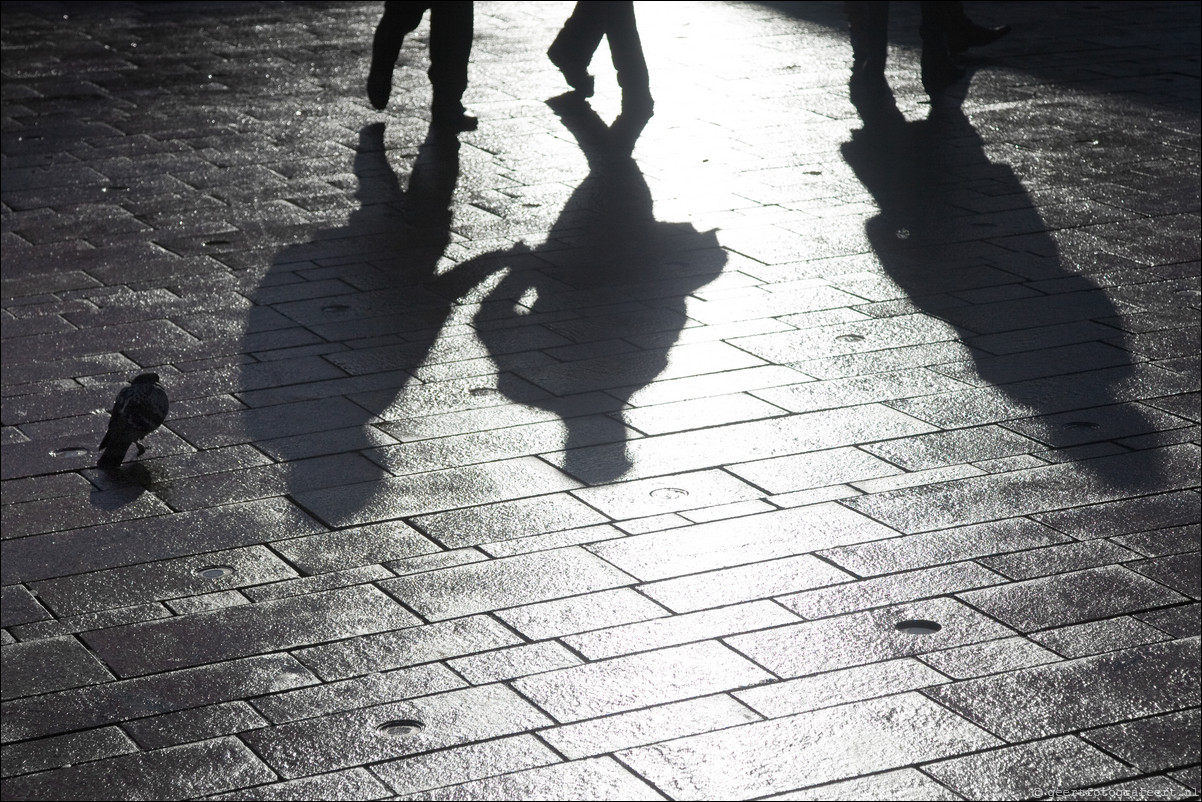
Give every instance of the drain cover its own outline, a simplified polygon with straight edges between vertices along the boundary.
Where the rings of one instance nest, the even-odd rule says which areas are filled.
[[[913,635],[921,635],[932,634],[942,629],[941,625],[933,621],[918,619],[902,621],[896,624],[895,628],[900,632]]]
[[[376,729],[382,734],[393,737],[403,737],[416,734],[423,730],[425,726],[423,722],[413,719],[402,719],[383,723]]]

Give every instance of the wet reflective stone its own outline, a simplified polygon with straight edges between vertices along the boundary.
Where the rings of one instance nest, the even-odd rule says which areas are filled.
[[[196,744],[173,747],[152,752],[119,756],[96,762],[4,780],[3,789],[5,797],[91,800],[99,796],[175,800],[221,792],[266,782],[276,778],[237,738],[223,738]]]
[[[123,728],[141,748],[148,750],[205,740],[225,735],[231,735],[264,726],[268,723],[246,703],[241,701],[225,703],[176,712],[125,723]]]
[[[676,612],[687,612],[775,596],[808,588],[847,581],[851,576],[810,555],[801,555],[656,582],[640,586],[639,591]]]
[[[378,590],[369,585],[251,605],[226,608],[212,612],[97,631],[82,637],[121,676],[134,676],[293,647],[410,626],[419,621]]]
[[[388,789],[366,769],[357,768],[297,780],[278,782],[209,797],[212,800],[263,800],[298,799],[347,800],[378,799],[388,796]]]
[[[910,693],[756,723],[617,753],[621,760],[674,798],[746,799],[897,768],[996,745],[998,739],[917,694]],[[857,743],[857,750],[846,749],[847,743]]]
[[[493,542],[592,525],[607,522],[607,518],[568,494],[556,494],[548,496],[492,504],[417,517],[414,522],[417,527],[448,548],[457,548],[485,542]]]
[[[4,746],[2,773],[4,777],[31,773],[78,763],[84,763],[138,751],[137,745],[118,727],[110,726]]]
[[[1125,616],[1079,624],[1032,634],[1031,639],[1042,644],[1067,658],[1076,658],[1170,639],[1165,633],[1134,618]]]
[[[326,683],[259,697],[253,701],[254,708],[274,724],[319,717],[329,714],[397,701],[465,687],[466,682],[438,662],[425,665],[381,673],[375,673],[347,680]]]
[[[646,479],[575,490],[571,494],[616,520],[642,517],[763,497],[763,491],[745,483],[725,472],[715,470],[675,475],[667,479]]]
[[[418,698],[410,701],[378,706],[299,721],[249,733],[242,736],[269,765],[286,778],[305,776],[476,741],[482,741],[547,725],[549,720],[503,685],[488,685]],[[400,739],[380,731],[380,725],[403,720],[418,720],[425,727]]]
[[[777,718],[827,707],[832,707],[882,696],[888,696],[948,682],[947,678],[912,658],[891,660],[784,681],[735,692],[734,696],[767,718]]]
[[[327,681],[347,678],[395,668],[495,649],[520,643],[521,639],[487,616],[476,616],[431,625],[411,627],[397,631],[359,637],[296,651],[295,656]]]
[[[1129,564],[1131,569],[1172,588],[1180,593],[1196,600],[1202,597],[1202,571],[1199,552],[1195,551]]]
[[[626,800],[663,800],[662,796],[610,757],[602,757],[547,766],[435,790],[424,796],[429,799],[464,800],[559,798],[584,798],[622,802]]]
[[[943,673],[956,679],[972,678],[1060,660],[1055,653],[1023,637],[1012,637],[925,654],[918,658]]]
[[[949,598],[931,600],[802,623],[757,633],[736,636],[726,639],[730,645],[780,676],[795,677],[943,649],[1014,634],[1012,630]],[[900,632],[894,627],[898,622],[920,618],[942,622],[942,630],[917,638]]]
[[[720,729],[759,720],[758,716],[726,695],[718,695],[668,704],[561,726],[541,731],[540,736],[570,759],[594,756],[622,749]]]
[[[449,666],[473,684],[482,684],[515,678],[580,664],[579,658],[556,642],[544,642],[509,648],[447,661]]]
[[[816,619],[890,604],[943,595],[954,592],[999,583],[1003,578],[970,561],[915,571],[840,584],[783,597],[781,603],[808,619]]]
[[[0,620],[4,629],[50,618],[51,614],[41,606],[31,593],[24,586],[12,585],[0,588]]]
[[[631,589],[619,588],[570,598],[517,607],[501,611],[496,616],[531,640],[558,637],[601,627],[612,626],[658,618],[668,615],[667,611]]]
[[[634,580],[581,548],[570,547],[562,549],[451,567],[381,582],[379,586],[432,621],[454,618],[520,604],[540,601],[628,584]]]
[[[1158,772],[1196,762],[1201,747],[1199,731],[1200,715],[1198,709],[1193,709],[1092,730],[1082,733],[1083,738],[1146,772]]]
[[[519,735],[482,743],[472,744],[396,760],[373,766],[373,770],[396,794],[410,794],[472,781],[558,762],[560,758],[535,738],[529,735]]]
[[[924,691],[930,697],[1011,742],[1039,738],[1171,711],[1183,705],[1198,706],[1199,648],[1198,638],[1137,647],[1104,655],[1012,671],[1008,673],[941,686]],[[1181,688],[1195,689],[1182,698]]]
[[[915,769],[900,769],[880,774],[833,783],[814,788],[795,791],[772,797],[776,800],[806,800],[840,802],[853,799],[930,800],[960,800],[960,796]]]
[[[6,645],[0,653],[4,669],[0,672],[3,700],[112,681],[114,677],[96,657],[71,636]]]
[[[1061,793],[1130,776],[1134,773],[1130,767],[1075,737],[1061,737],[944,761],[923,768],[927,772],[968,799],[1022,799],[1036,797],[1057,796]]]
[[[669,702],[757,684],[772,679],[769,674],[715,641],[699,643],[617,658],[519,679],[513,685],[562,723],[570,722],[665,702]]]
[[[1183,597],[1147,578],[1118,566],[1108,566],[961,593],[958,597],[1021,631],[1026,632],[1169,606],[1184,601]]]

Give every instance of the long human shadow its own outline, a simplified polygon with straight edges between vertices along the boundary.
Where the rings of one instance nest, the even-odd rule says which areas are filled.
[[[656,221],[651,192],[629,149],[638,134],[618,122],[608,127],[586,101],[571,92],[547,101],[586,155],[590,172],[570,196],[544,243],[533,250],[521,242],[513,248],[487,253],[458,266],[436,282],[439,292],[457,298],[494,280],[472,324],[494,361],[511,351],[515,331],[543,325],[575,344],[556,354],[561,363],[500,373],[497,389],[510,400],[555,413],[567,428],[560,468],[584,483],[598,484],[618,479],[632,466],[625,451],[629,433],[619,414],[632,395],[655,380],[667,368],[671,348],[688,322],[686,304],[689,295],[719,276],[727,260],[714,231],[699,231],[691,224]],[[549,394],[543,398],[531,398],[531,383]],[[642,335],[654,341],[636,346],[628,338]],[[598,393],[613,401],[598,406]]]
[[[911,399],[894,404],[949,428],[998,421],[1055,449],[1085,449],[1063,452],[1065,460],[1107,453],[1103,442],[1154,430],[1131,388],[1139,380],[1119,329],[1104,325],[1121,314],[1100,285],[1066,264],[1034,201],[1008,164],[990,161],[981,138],[952,96],[935,101],[926,119],[906,122],[887,91],[851,96],[866,125],[841,147],[844,159],[877,203],[880,213],[865,223],[866,236],[885,271],[920,311],[951,325],[971,356],[971,370],[946,365],[939,368],[971,384],[992,388],[996,400],[976,398],[955,409],[956,399],[935,401],[946,408],[933,409],[930,400]],[[1081,459],[1079,465],[1115,487],[1154,486],[1154,475],[1130,476],[1113,467],[1114,461]],[[998,212],[984,213],[966,208],[966,197],[973,188],[1000,201]],[[972,405],[978,403],[987,408],[979,415]]]
[[[404,188],[385,151],[384,123],[373,123],[360,130],[353,162],[356,207],[343,225],[314,232],[308,242],[281,249],[255,293],[241,352],[296,353],[298,358],[254,362],[241,367],[240,395],[250,408],[237,416],[251,443],[285,465],[290,495],[338,486],[339,506],[349,514],[364,508],[376,495],[375,481],[390,474],[366,455],[377,448],[395,443],[373,425],[389,419],[402,394],[423,383],[414,375],[427,359],[454,308],[453,302],[429,290],[451,239],[452,199],[459,176],[459,142],[431,131],[420,146]]]

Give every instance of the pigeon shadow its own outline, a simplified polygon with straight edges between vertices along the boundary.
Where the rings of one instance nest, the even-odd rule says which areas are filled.
[[[1157,431],[1148,410],[1136,403],[1141,377],[1124,345],[1123,331],[1112,325],[1122,314],[1103,288],[1065,261],[1049,226],[1010,166],[989,159],[983,140],[960,109],[960,98],[951,95],[935,99],[926,119],[907,122],[887,92],[851,94],[864,124],[842,148],[843,158],[876,202],[880,212],[864,224],[868,242],[890,279],[904,292],[908,307],[949,324],[972,359],[931,368],[979,390],[954,395],[902,400],[892,405],[947,429],[997,423],[1045,445],[1054,459],[1073,461],[1114,487],[1156,487],[1156,471],[1134,477],[1109,462],[1086,459],[1127,450],[1106,441]],[[994,203],[996,211],[973,205]]]

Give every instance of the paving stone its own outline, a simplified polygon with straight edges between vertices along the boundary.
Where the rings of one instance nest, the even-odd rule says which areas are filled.
[[[1108,537],[1196,523],[1202,514],[1202,503],[1198,494],[1192,491],[1177,491],[1090,505],[1056,512],[1040,513],[1035,519],[1079,539]]]
[[[574,490],[571,494],[615,520],[643,517],[757,498],[763,495],[762,491],[720,470],[709,470],[675,475],[670,477],[631,481]]]
[[[1138,612],[1179,603],[1183,598],[1170,590],[1124,568],[1117,566],[1107,566],[956,594],[958,598],[1021,631],[1026,632]]]
[[[327,590],[367,583],[376,580],[395,576],[389,571],[379,565],[370,565],[332,573],[312,577],[303,577],[245,589],[241,591],[243,596],[254,602],[268,601]]]
[[[640,586],[639,591],[679,614],[692,611],[781,595],[820,585],[843,582],[849,579],[847,575],[810,555],[802,555],[655,582]]]
[[[513,683],[515,688],[560,722],[567,723],[656,704],[676,701],[760,683],[772,679],[769,674],[715,641],[697,643],[617,658],[519,679]]]
[[[205,797],[211,800],[301,800],[319,799],[326,800],[370,800],[387,798],[390,794],[387,788],[366,769],[357,768],[349,770],[248,788],[235,792]]]
[[[556,642],[544,642],[509,648],[455,659],[448,661],[449,666],[473,684],[483,684],[501,681],[581,664],[580,659]]]
[[[95,762],[4,780],[4,795],[16,798],[45,798],[89,800],[113,787],[113,778],[118,777],[122,794],[132,797],[178,800],[240,788],[274,779],[273,773],[238,740],[232,737],[164,749],[153,752],[118,756]]]
[[[184,616],[224,609],[249,604],[250,600],[238,590],[231,590],[166,601],[164,605],[178,616]]]
[[[832,450],[777,458],[732,466],[728,468],[730,472],[772,494],[776,494],[851,482],[899,473],[899,469],[856,448],[841,448]]]
[[[623,537],[624,533],[617,526],[601,525],[561,531],[527,537],[522,537],[496,542],[481,543],[478,547],[482,552],[494,557],[506,557],[533,552],[557,549],[569,546],[582,545]]]
[[[482,504],[540,495],[574,488],[578,484],[544,463],[527,457],[479,466],[470,466],[325,490],[308,491],[297,494],[297,501],[332,526],[340,528]]]
[[[1133,618],[1127,617],[1118,617],[1039,632],[1031,635],[1032,640],[1041,643],[1061,655],[1070,658],[1082,657],[1169,639],[1164,633]]]
[[[924,766],[922,770],[969,799],[1015,799],[1050,796],[1058,796],[1061,792],[1131,776],[1131,768],[1075,737],[1064,736],[947,760]]]
[[[852,582],[806,591],[781,598],[781,603],[806,619],[817,619],[896,603],[950,594],[963,590],[1001,583],[1003,578],[973,563],[966,562]]]
[[[52,616],[25,587],[18,585],[11,585],[0,588],[0,610],[2,610],[2,626],[6,628],[44,620]]]
[[[464,687],[466,683],[441,664],[433,663],[410,668],[369,674],[351,679],[284,691],[252,700],[254,708],[274,724],[283,723],[322,716]]]
[[[238,588],[296,576],[295,571],[264,547],[255,546],[119,568],[45,581],[31,584],[41,599],[60,615],[72,615],[227,589]],[[227,574],[212,578],[201,576],[203,570],[215,567],[234,569]]]
[[[1081,734],[1083,738],[1145,772],[1157,772],[1196,762],[1199,751],[1199,710],[1193,709],[1090,730]]]
[[[242,699],[266,693],[312,684],[316,681],[302,665],[286,654],[259,656],[187,669],[156,676],[126,680],[59,692],[35,698],[8,701],[3,705],[3,739],[5,743],[50,735],[215,703]]]
[[[919,659],[954,679],[968,679],[1056,661],[1060,659],[1056,654],[1024,637],[1010,637],[921,655]]]
[[[1077,543],[1069,543],[999,556],[979,558],[981,563],[1012,579],[1022,580],[1100,566],[1128,563],[1138,557],[1134,553],[1106,541],[1089,541]]]
[[[1154,626],[1178,638],[1202,635],[1202,618],[1199,614],[1199,605],[1195,603],[1136,615],[1138,619]]]
[[[1142,646],[1098,656],[1034,667],[928,689],[926,695],[1011,742],[1025,741],[1197,706],[1198,697],[1191,693],[1183,696],[1177,691],[1183,687],[1195,687],[1198,668],[1198,642],[1196,638]]]
[[[1186,596],[1196,599],[1202,598],[1202,577],[1199,566],[1199,552],[1195,551],[1190,553],[1184,553],[1131,563],[1130,568],[1167,586]]]
[[[82,637],[121,676],[135,676],[233,658],[406,627],[419,621],[371,585],[351,588],[165,620],[136,624],[88,633]]]
[[[629,426],[645,434],[655,435],[781,416],[785,413],[778,407],[748,395],[741,394],[683,401],[627,410],[622,413],[622,419]]]
[[[567,798],[580,798],[587,797],[600,800],[663,800],[662,796],[611,758],[602,757],[548,766],[452,786],[412,797],[418,799],[472,799],[562,797]]]
[[[296,722],[254,731],[242,736],[254,751],[279,774],[290,779],[473,742],[485,741],[548,724],[547,718],[504,686],[496,684],[470,688]],[[379,729],[382,725],[401,720],[416,720],[425,725],[418,731],[403,737],[387,734]]]
[[[893,400],[961,389],[963,385],[942,375],[923,368],[844,378],[837,378],[754,391],[753,395],[792,412],[806,412]]]
[[[582,527],[607,522],[606,517],[566,493],[498,503],[417,517],[413,522],[416,527],[448,548],[456,548]]]
[[[294,655],[324,680],[331,681],[475,653],[518,644],[522,640],[487,616],[474,616],[467,618],[359,637],[296,651]]]
[[[125,723],[122,727],[143,750],[151,750],[209,739],[267,726],[267,722],[246,703],[238,701],[170,713]]]
[[[61,619],[47,620],[14,627],[13,631],[21,641],[29,641],[55,637],[143,621],[155,620],[168,617],[173,614],[162,604],[147,604],[104,611]]]
[[[1173,527],[1153,531],[1113,537],[1114,541],[1127,548],[1132,549],[1146,556],[1153,557],[1164,556],[1192,551],[1202,538],[1202,526],[1194,524],[1185,526]]]
[[[113,676],[97,658],[74,637],[64,637],[5,645],[0,652],[3,662],[3,700],[28,696],[112,681]]]
[[[766,718],[777,718],[822,708],[846,704],[880,696],[888,696],[947,682],[946,677],[910,657],[823,673],[735,692],[734,696]]]
[[[782,677],[795,677],[923,653],[1010,635],[1012,631],[950,598],[940,598],[786,626],[761,632],[731,637],[726,640],[731,646]],[[942,629],[928,634],[910,634],[898,631],[894,625],[907,620],[923,620],[938,623]]]
[[[617,588],[584,595],[516,607],[497,612],[497,617],[526,637],[535,640],[559,637],[600,628],[659,618],[668,615],[668,611],[629,588]]]
[[[273,541],[285,536],[296,537],[321,531],[322,527],[285,499],[269,499],[172,515],[170,529],[165,532],[162,517],[115,524],[106,524],[67,532],[26,537],[0,543],[3,565],[0,569],[5,583],[34,581]]]
[[[438,551],[437,546],[401,521],[389,521],[381,523],[273,542],[271,546],[304,573],[318,574],[371,565],[398,559]]]
[[[1022,518],[1018,518],[996,523],[989,523],[834,548],[821,552],[822,556],[844,569],[862,576],[873,576],[961,561],[996,554],[1002,554],[1067,542],[1068,538],[1048,528]]]
[[[551,457],[556,463],[575,476],[612,478],[619,476],[626,480],[646,478],[864,443],[928,431],[931,427],[879,405],[868,405],[854,410],[833,410],[796,415],[780,419],[733,424],[718,430],[705,430],[641,438],[627,443],[620,457],[626,461],[625,465],[615,467],[612,447],[591,446]]]
[[[888,492],[847,500],[846,505],[887,525],[908,533],[921,532],[1086,504],[1116,500],[1132,492],[1125,487],[1126,482],[1101,485],[1091,480],[1091,475],[1125,477],[1156,476],[1161,487],[1176,489],[1188,487],[1197,475],[1197,452],[1187,447],[1173,446],[1168,448],[1099,458],[1066,465],[1056,465],[1000,475],[992,475]]]
[[[997,744],[995,737],[915,694],[902,694],[733,728],[617,753],[623,762],[673,797],[751,798],[902,767]],[[845,738],[833,739],[826,736],[831,732],[845,733]],[[848,741],[861,745],[855,750],[845,749]]]
[[[464,745],[444,750],[386,762],[373,767],[373,771],[397,794],[406,795],[454,785],[559,762],[559,757],[531,735],[518,735],[491,741]]]
[[[110,726],[10,745],[5,748],[2,772],[3,777],[25,774],[137,752],[138,746],[119,728]]]
[[[448,551],[437,551],[430,553],[398,560],[390,561],[384,565],[396,575],[406,575],[426,572],[454,566],[464,565],[483,561],[487,559],[487,555],[477,548],[464,548]]]
[[[770,600],[728,606],[717,609],[594,630],[583,634],[567,636],[563,639],[566,644],[589,660],[596,660],[738,633],[757,630],[797,622],[798,618]]]
[[[682,701],[557,727],[539,732],[540,737],[570,759],[594,756],[617,750],[715,730],[759,720],[756,714],[725,694]]]
[[[470,615],[498,608],[546,600],[629,584],[632,579],[581,548],[571,547],[447,568],[381,582],[379,586],[428,619],[434,621]]]
[[[828,503],[665,531],[636,536],[591,546],[590,550],[627,572],[643,580],[654,580],[745,564],[756,561],[803,554],[845,544],[884,539],[893,536],[894,532],[835,504]]]
[[[957,800],[961,797],[915,769],[900,769],[875,775],[832,783],[813,788],[768,797],[773,800],[848,800],[854,799],[931,800]]]
[[[706,375],[669,379],[659,379],[635,390],[629,395],[628,402],[635,407],[664,404],[698,398],[704,398],[720,393],[745,392],[808,381],[809,377],[786,367],[774,365],[766,365]]]

